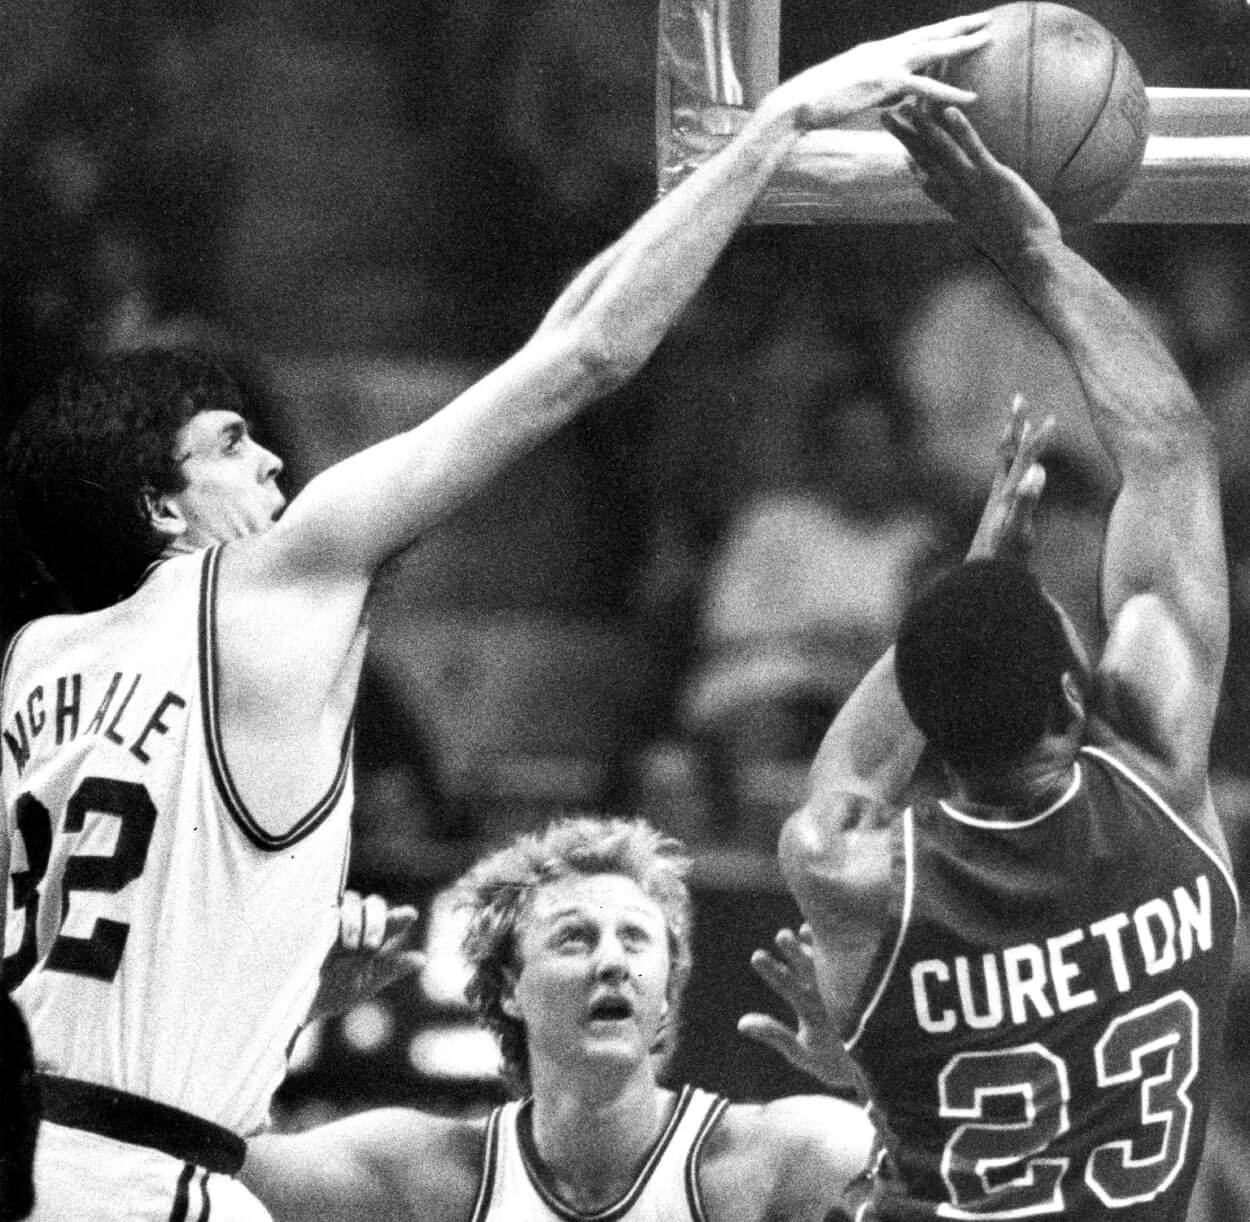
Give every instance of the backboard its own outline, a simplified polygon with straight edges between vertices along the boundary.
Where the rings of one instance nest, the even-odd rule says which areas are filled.
[[[657,157],[659,194],[663,194],[726,143],[766,93],[782,78],[784,0],[660,0],[657,77]],[[1102,222],[1204,224],[1250,223],[1250,89],[1154,84],[1141,61],[1152,115],[1143,166],[1117,205]],[[753,221],[769,223],[921,222],[945,219],[912,182],[901,146],[878,126],[877,115],[869,113],[848,128],[808,133],[774,179],[750,216]],[[934,0],[927,13],[905,24],[919,24],[966,10]],[[1094,6],[1071,0],[1072,6],[1103,16]],[[1250,2],[1236,18],[1250,27]],[[890,27],[866,36],[877,37],[898,31]],[[839,11],[839,3],[825,3],[826,11]],[[850,10],[854,0],[838,0]]]

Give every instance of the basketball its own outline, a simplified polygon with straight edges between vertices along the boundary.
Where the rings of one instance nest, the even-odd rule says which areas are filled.
[[[1062,221],[1081,223],[1103,215],[1118,201],[1142,162],[1148,135],[1148,101],[1140,71],[1120,41],[1094,18],[1064,5],[1026,0],[999,6],[991,12],[988,44],[947,68],[942,79],[977,93],[977,100],[964,111],[993,156],[1023,176]]]

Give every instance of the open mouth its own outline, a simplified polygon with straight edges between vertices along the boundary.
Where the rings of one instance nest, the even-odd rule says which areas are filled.
[[[589,1022],[610,1022],[627,1020],[633,1017],[634,1007],[628,999],[618,996],[611,996],[601,998],[591,1004],[588,1013]]]

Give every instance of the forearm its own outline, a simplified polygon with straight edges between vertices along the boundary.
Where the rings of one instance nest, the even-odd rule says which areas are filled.
[[[773,175],[803,133],[796,110],[784,97],[767,98],[732,142],[648,210],[615,245],[588,266],[555,303],[543,325],[544,331],[556,323],[583,326],[602,348],[602,361],[612,380],[624,379],[641,367],[688,304]]]
[[[1055,236],[1047,236],[1025,244],[998,263],[1009,281],[1065,351],[1081,383],[1096,435],[1122,476],[1171,467],[1178,457],[1202,457],[1209,426],[1181,371],[1145,317],[1104,276]]]
[[[262,1134],[249,1139],[247,1155],[239,1177],[246,1187],[259,1198],[277,1222],[292,1222],[313,1217],[330,1222],[334,1219],[357,1219],[371,1216],[375,1203],[371,1198],[371,1186],[364,1177],[354,1174],[332,1149],[324,1148],[314,1133],[310,1136]]]
[[[1082,383],[1093,428],[1120,475],[1120,488],[1108,515],[1101,572],[1101,610],[1109,631],[1130,598],[1145,593],[1162,597],[1218,670],[1227,644],[1225,572],[1220,518],[1218,460],[1212,427],[1179,368],[1145,318],[1095,269],[1056,239],[1027,244],[1003,266],[1005,273],[1066,351]]]

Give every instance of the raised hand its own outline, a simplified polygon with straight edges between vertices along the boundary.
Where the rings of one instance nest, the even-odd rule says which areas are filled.
[[[876,41],[862,43],[783,82],[769,97],[767,103],[794,106],[801,127],[810,129],[834,126],[864,109],[891,105],[905,98],[920,98],[937,105],[968,105],[976,95],[925,74],[925,70],[945,60],[962,58],[986,43],[988,12],[953,18]]]
[[[426,956],[414,948],[418,932],[418,909],[409,905],[391,906],[379,895],[363,897],[358,892],[346,891],[340,904],[340,938],[328,955],[322,967],[320,985],[309,1014],[310,1020],[343,1012],[360,1002],[368,999],[400,979],[418,972],[425,966]]]
[[[796,1024],[792,1027],[766,1013],[749,1013],[740,1018],[737,1025],[740,1034],[772,1049],[798,1070],[811,1076],[829,1088],[841,1092],[857,1089],[853,1065],[821,1000],[817,987],[811,929],[805,923],[798,932],[785,928],[776,933],[772,950],[757,949],[751,957],[751,966],[760,978],[793,1012]]]
[[[968,559],[995,557],[1029,563],[1034,541],[1034,514],[1045,485],[1045,472],[1041,459],[1055,423],[1053,416],[1048,415],[1039,422],[1031,418],[1023,396],[1015,395],[996,455],[996,466],[990,492],[968,555]]]
[[[882,125],[902,143],[909,156],[909,165],[926,195],[953,216],[976,246],[1000,266],[1031,241],[1060,238],[1060,225],[1048,206],[1019,174],[1002,164],[990,153],[965,115],[954,105],[931,107],[908,100],[882,115]]]

